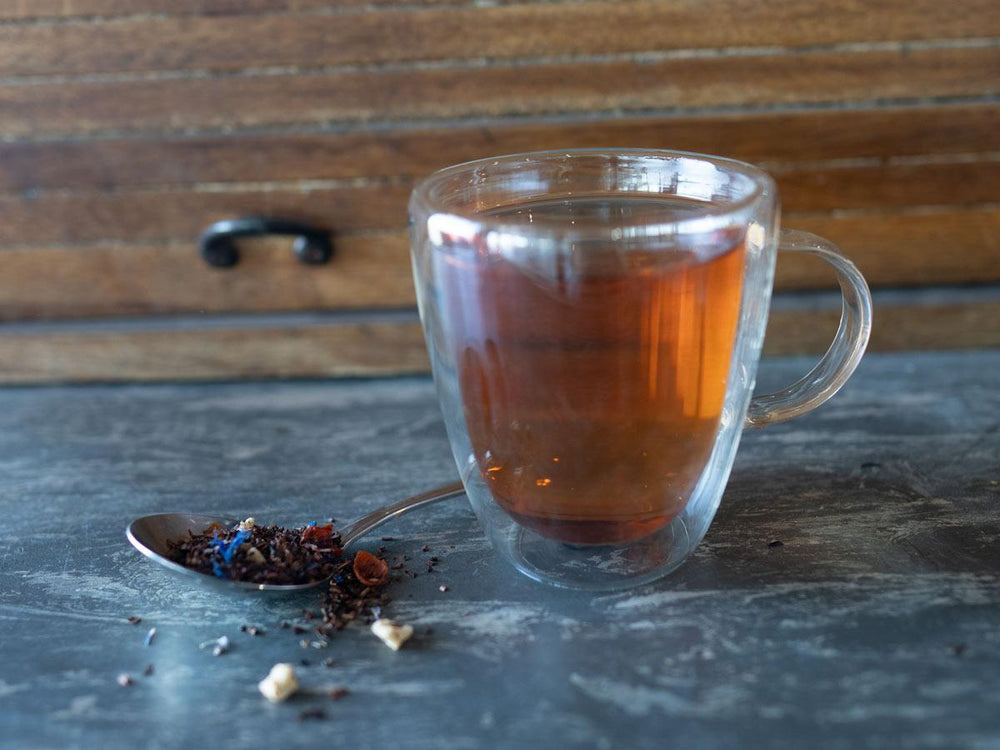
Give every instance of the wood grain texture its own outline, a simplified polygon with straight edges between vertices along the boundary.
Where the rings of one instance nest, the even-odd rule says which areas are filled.
[[[0,227],[0,243],[9,245],[33,240],[39,243],[73,243],[100,240],[126,240],[137,241],[179,239],[193,242],[204,228],[218,220],[253,214],[269,215],[297,219],[336,231],[406,226],[407,200],[412,187],[408,182],[357,186],[347,185],[324,189],[286,189],[214,190],[206,192],[182,190],[117,193],[46,194],[26,199],[0,196],[0,214],[6,217]]]
[[[98,332],[111,324],[21,326],[0,335],[0,367],[11,382],[229,378],[398,372],[427,367],[418,329],[411,323],[259,325],[251,320],[170,330],[170,316],[350,310],[359,322],[366,311],[411,307],[414,303],[405,232],[406,202],[415,180],[447,164],[496,154],[550,148],[634,146],[715,153],[760,163],[777,177],[788,224],[828,236],[857,261],[874,288],[1000,283],[1000,19],[993,0],[814,0],[763,4],[753,0],[513,0],[0,0],[0,321],[151,316],[156,325]],[[980,300],[966,305],[889,305],[878,309],[873,346],[884,349],[1000,345],[997,304]],[[338,254],[328,267],[301,267],[283,239],[242,242],[243,262],[230,272],[210,269],[196,256],[195,237],[214,220],[269,213],[334,229]],[[768,345],[771,352],[815,351],[825,346],[837,316],[824,312],[776,313]],[[825,266],[791,255],[779,263],[778,290],[826,289],[833,283]]]
[[[322,11],[373,6],[459,4],[464,2],[452,0],[0,0],[0,19],[19,21],[40,20],[81,19],[89,22],[113,18],[152,15],[175,16],[237,16],[247,14]]]
[[[869,349],[872,353],[932,349],[936,350],[990,348],[1000,347],[1000,301],[944,305],[876,305]],[[821,354],[831,341],[839,319],[839,311],[809,311],[805,312],[775,312],[770,316],[764,354],[774,356],[805,353]]]
[[[104,189],[201,183],[280,181],[422,176],[450,164],[497,154],[547,149],[623,146],[676,149],[718,154],[769,165],[798,161],[849,160],[993,152],[1000,150],[1000,103],[986,102],[969,104],[925,105],[707,115],[560,120],[540,123],[491,123],[440,127],[302,134],[177,136],[102,139],[0,142],[0,192],[60,188]]]
[[[192,313],[245,313],[413,306],[415,302],[405,231],[342,235],[336,239],[336,257],[325,267],[304,267],[293,257],[288,240],[241,240],[241,264],[230,270],[211,269],[200,260],[193,243],[171,242],[8,248],[0,252],[0,321]],[[1000,282],[1000,207],[948,207],[934,210],[838,215],[788,215],[784,224],[816,232],[839,244],[857,263],[873,287]],[[792,254],[780,256],[775,286],[779,291],[835,288],[834,276],[825,264],[810,257]]]
[[[415,301],[406,234],[400,232],[369,235],[349,235],[335,239],[335,256],[326,266],[304,266],[293,256],[290,240],[274,239],[241,240],[241,261],[234,269],[222,270],[206,266],[191,243],[108,245],[69,248],[61,247],[0,250],[0,320],[207,312],[236,312],[313,310],[413,306]]]
[[[242,378],[364,376],[425,372],[429,367],[419,323],[394,322],[287,327],[60,333],[22,333],[0,336],[0,383],[103,382],[166,380],[225,380]],[[1000,347],[1000,302],[979,302],[965,305],[898,305],[877,307],[870,351],[915,350]],[[764,355],[822,353],[831,341],[840,312],[820,310],[771,313]]]
[[[178,188],[121,192],[47,192],[0,196],[0,245],[93,243],[103,241],[152,241],[185,240],[193,242],[204,228],[218,220],[253,214],[288,216],[339,232],[401,228],[406,225],[407,205],[414,181],[404,179],[329,186],[264,184],[239,186],[214,185],[209,189],[186,190]],[[822,165],[788,166],[774,172],[786,211],[874,210],[945,203],[977,204],[996,200],[1000,195],[1000,154],[966,160],[878,166]]]
[[[961,9],[932,0],[866,0],[850,4],[837,0],[791,0],[780,3],[761,3],[754,0],[713,0],[681,4],[664,0],[627,0],[615,2],[534,3],[479,7],[472,6],[407,10],[360,10],[330,15],[301,14],[182,18],[140,17],[94,24],[54,24],[0,28],[0,75],[17,76],[176,70],[220,71],[289,66],[307,68],[351,64],[378,64],[436,60],[538,58],[689,49],[716,49],[767,45],[795,47],[852,43],[1000,36],[1000,13],[995,12],[995,0],[962,0]]]
[[[124,333],[67,333],[61,334],[0,336],[0,383],[16,383],[225,379],[287,377],[370,376],[428,371],[429,365],[420,326],[416,323],[354,324],[295,328],[177,330]]]
[[[1000,283],[1000,205],[977,207],[937,207],[933,209],[878,213],[859,213],[835,215],[787,215],[783,225],[814,232],[836,243],[858,264],[872,287],[953,285],[992,283]],[[775,283],[777,289],[815,289],[833,286],[832,272],[822,263],[811,258],[795,254],[781,254],[779,258]]]
[[[222,77],[163,78],[140,80],[17,84],[0,87],[0,131],[10,136],[54,136],[60,134],[166,132],[182,129],[232,130],[299,124],[423,118],[430,119],[599,111],[837,102],[880,99],[979,96],[997,91],[1000,71],[1000,45],[851,52],[814,50],[788,54],[550,63],[531,66],[453,67]]]

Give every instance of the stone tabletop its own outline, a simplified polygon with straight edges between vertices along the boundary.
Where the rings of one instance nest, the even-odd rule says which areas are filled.
[[[597,596],[551,589],[521,577],[494,558],[464,498],[424,509],[381,529],[361,546],[411,558],[416,571],[430,554],[440,559],[435,571],[393,583],[388,615],[416,626],[416,638],[395,654],[361,627],[340,632],[325,649],[302,648],[300,636],[277,626],[318,606],[318,596],[230,595],[195,587],[146,561],[127,545],[123,531],[131,517],[157,511],[211,511],[296,525],[333,516],[344,523],[387,501],[453,480],[455,475],[430,381],[423,378],[294,383],[68,387],[0,390],[0,748],[404,748],[436,750],[503,748],[984,748],[1000,746],[1000,351],[869,356],[847,389],[819,411],[793,422],[746,434],[721,510],[706,539],[687,564],[665,581],[626,593]],[[270,705],[255,685],[278,661],[295,662],[304,691],[285,704]],[[778,360],[762,366],[762,387],[784,385],[808,366],[802,360]],[[219,657],[198,644],[226,634],[234,646]],[[301,720],[300,713],[318,707],[326,718]],[[255,638],[239,629],[249,623],[267,630]],[[338,685],[351,692],[334,702],[327,692]],[[130,688],[115,682],[123,671],[135,678]]]

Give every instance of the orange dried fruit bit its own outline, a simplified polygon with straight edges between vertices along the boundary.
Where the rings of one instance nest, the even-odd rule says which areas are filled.
[[[389,568],[385,561],[366,551],[362,550],[355,554],[353,566],[354,574],[361,583],[366,586],[380,586],[388,582]]]
[[[301,539],[302,543],[310,542],[319,544],[331,541],[333,536],[333,524],[326,524],[324,525],[311,525],[304,528],[302,532]]]

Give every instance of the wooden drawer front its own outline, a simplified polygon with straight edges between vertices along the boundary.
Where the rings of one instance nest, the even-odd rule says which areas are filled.
[[[935,1],[757,0],[630,0],[480,4],[441,0],[135,0],[0,0],[0,382],[407,373],[427,368],[414,308],[405,233],[407,196],[418,178],[449,163],[522,150],[623,145],[711,152],[763,164],[781,187],[786,225],[817,231],[839,243],[857,261],[877,292],[875,349],[999,345],[1000,339],[1000,220],[1000,17],[994,0]],[[212,222],[252,213],[303,220],[335,231],[336,256],[327,266],[303,267],[280,238],[244,241],[236,268],[211,269],[198,258],[195,239]],[[771,352],[814,352],[829,337],[831,277],[823,266],[796,258],[781,262],[777,290],[817,301],[776,312],[767,343]],[[976,285],[971,296],[950,290]]]

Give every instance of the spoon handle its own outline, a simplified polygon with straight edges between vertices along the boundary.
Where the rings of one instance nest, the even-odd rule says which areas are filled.
[[[464,488],[461,482],[452,483],[400,501],[387,507],[376,510],[356,522],[342,534],[342,540],[341,544],[345,547],[374,528],[389,520],[416,508],[464,494]]]

